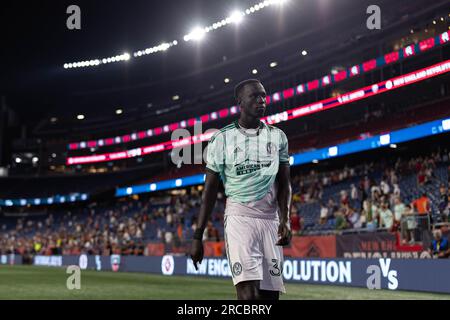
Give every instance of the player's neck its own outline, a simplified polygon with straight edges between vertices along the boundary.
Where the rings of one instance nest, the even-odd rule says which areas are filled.
[[[260,119],[258,118],[254,118],[240,117],[238,121],[238,123],[242,128],[247,129],[255,129],[259,128],[260,124]]]

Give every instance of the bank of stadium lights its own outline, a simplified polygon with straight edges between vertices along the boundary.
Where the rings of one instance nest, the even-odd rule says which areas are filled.
[[[197,41],[203,39],[206,33],[220,28],[230,24],[239,24],[244,19],[245,15],[250,15],[266,7],[274,5],[282,5],[290,0],[265,0],[243,11],[235,10],[226,18],[216,22],[206,27],[198,27],[194,29],[182,38],[186,41],[197,40]],[[125,53],[123,54],[104,58],[68,63],[64,63],[64,68],[67,69],[97,66],[102,64],[106,64],[114,62],[127,61],[131,58],[130,53]],[[168,50],[169,48],[178,44],[178,40],[173,40],[172,42],[166,43],[162,43],[158,45],[134,52],[133,55],[135,58],[159,52]]]
[[[206,33],[220,28],[230,24],[239,24],[244,19],[245,15],[249,15],[254,13],[266,7],[273,5],[281,5],[289,1],[287,0],[266,0],[255,5],[242,11],[236,10],[232,12],[229,16],[206,27],[198,27],[194,29],[183,37],[184,41],[199,40],[203,39]]]
[[[184,41],[190,41],[192,40],[199,41],[203,39],[206,33],[207,32],[209,32],[209,30],[208,28],[197,27],[196,27],[188,34],[183,37]],[[205,31],[207,30],[208,29],[208,31]]]
[[[69,63],[65,63],[64,66],[65,69],[75,68],[86,67],[97,66],[101,64],[106,64],[114,62],[124,61],[128,61],[130,58],[130,54],[128,53],[123,53],[123,54],[105,58],[101,59],[89,60],[77,62]]]
[[[148,48],[134,52],[133,55],[135,57],[139,57],[159,52],[168,50],[170,47],[175,46],[179,43],[177,42],[179,41],[175,40],[169,43],[161,43],[160,45],[149,48]]]

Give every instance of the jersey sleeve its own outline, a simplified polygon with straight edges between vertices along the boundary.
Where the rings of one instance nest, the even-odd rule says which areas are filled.
[[[222,173],[223,169],[224,161],[224,146],[223,135],[218,132],[212,136],[208,144],[207,148],[206,167],[207,169],[216,173]]]
[[[281,138],[279,152],[279,163],[282,164],[289,164],[288,144],[288,140],[286,134],[282,131],[280,129],[280,134]]]

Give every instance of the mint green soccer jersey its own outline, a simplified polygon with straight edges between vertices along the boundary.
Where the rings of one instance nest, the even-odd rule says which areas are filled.
[[[288,141],[284,132],[278,128],[261,122],[259,129],[252,133],[248,130],[241,128],[236,119],[236,121],[216,132],[211,138],[208,145],[206,164],[207,169],[220,174],[225,188],[225,193],[227,197],[236,202],[245,203],[262,199],[267,193],[275,181],[279,166],[281,164],[289,165],[288,145]]]

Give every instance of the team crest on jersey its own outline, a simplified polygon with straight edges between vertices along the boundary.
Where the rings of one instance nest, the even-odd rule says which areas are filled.
[[[239,276],[242,272],[242,266],[239,262],[235,262],[237,263],[234,263],[232,269],[233,273],[235,276]]]
[[[272,154],[272,153],[276,152],[276,147],[274,143],[270,142],[268,142],[266,146],[266,149],[268,154]]]

